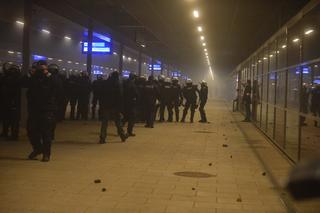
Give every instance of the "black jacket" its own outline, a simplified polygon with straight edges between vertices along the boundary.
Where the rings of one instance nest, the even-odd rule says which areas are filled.
[[[102,86],[101,101],[101,105],[102,109],[112,110],[116,110],[122,112],[123,110],[123,89],[119,79],[117,79],[109,77],[108,79],[103,82]]]
[[[60,96],[61,98],[62,92],[62,87],[59,81],[50,74],[40,77],[36,76],[32,76],[28,77],[26,85],[28,89],[27,94],[28,106],[28,110],[29,114],[35,115],[39,115],[47,113],[56,113],[58,106],[58,100]]]
[[[206,102],[208,98],[208,87],[206,86],[201,86],[201,88],[199,92],[199,98],[201,102]]]

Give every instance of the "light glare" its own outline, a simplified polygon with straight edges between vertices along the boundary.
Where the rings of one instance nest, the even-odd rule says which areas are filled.
[[[198,10],[194,10],[193,12],[193,16],[196,18],[199,18],[199,11]]]

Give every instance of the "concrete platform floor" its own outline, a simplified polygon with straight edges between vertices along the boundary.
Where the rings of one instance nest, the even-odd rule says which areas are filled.
[[[67,121],[58,125],[56,141],[53,145],[52,160],[48,163],[24,160],[31,149],[24,133],[19,142],[0,141],[0,211],[5,213],[14,212],[116,212],[126,212],[130,213],[139,212],[176,212],[180,213],[191,212],[207,213],[250,212],[258,213],[263,212],[320,212],[320,200],[296,203],[292,201],[283,189],[288,172],[292,166],[280,152],[276,150],[274,146],[249,123],[241,123],[242,117],[239,113],[230,113],[224,102],[218,101],[212,101],[208,103],[207,111],[210,124],[170,123],[156,124],[155,129],[145,129],[142,124],[138,124],[135,130],[137,136],[129,139],[127,143],[121,143],[119,139],[115,134],[115,127],[111,126],[108,139],[109,144],[101,145],[97,144],[98,140],[99,123],[94,121],[82,122],[75,122]],[[176,176],[174,172],[206,172],[212,177],[201,178]],[[95,179],[100,179],[102,183],[94,183]]]

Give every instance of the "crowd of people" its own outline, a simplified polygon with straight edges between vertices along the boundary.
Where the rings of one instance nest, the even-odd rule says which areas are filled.
[[[87,72],[71,73],[68,77],[61,72],[56,64],[48,65],[46,61],[41,60],[33,63],[27,75],[22,75],[19,66],[8,63],[3,64],[0,80],[1,117],[3,129],[1,136],[9,140],[18,140],[20,127],[21,101],[22,88],[26,88],[27,108],[28,115],[27,122],[27,134],[33,149],[28,158],[32,161],[42,154],[42,161],[49,162],[51,154],[51,145],[54,138],[56,124],[66,119],[77,120],[99,119],[101,123],[100,137],[99,144],[106,143],[108,121],[113,120],[117,128],[117,132],[122,142],[135,135],[134,128],[135,123],[145,123],[145,128],[154,128],[155,121],[159,117],[159,122],[185,122],[190,110],[190,123],[194,122],[195,111],[199,106],[200,122],[207,123],[205,108],[208,96],[208,87],[205,81],[200,82],[200,90],[190,79],[186,80],[185,85],[181,85],[178,78],[167,78],[162,75],[157,78],[136,75],[132,72],[127,79],[123,78],[119,72],[111,72],[106,80],[100,74],[92,83]],[[66,115],[68,104],[70,108],[70,116]],[[183,112],[180,120],[180,109],[183,105]],[[128,127],[126,132],[124,126]]]

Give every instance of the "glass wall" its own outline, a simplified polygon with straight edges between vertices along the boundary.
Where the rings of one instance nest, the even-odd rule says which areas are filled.
[[[280,148],[286,153],[289,158],[296,162],[302,159],[306,159],[319,156],[320,152],[320,68],[320,5],[318,4],[309,11],[294,22],[283,28],[250,57],[240,65],[240,69],[234,71],[233,77],[235,81],[237,75],[241,76],[240,94],[243,95],[244,83],[248,79],[252,79],[252,119],[257,127],[261,129]],[[243,111],[243,106],[239,108]]]

